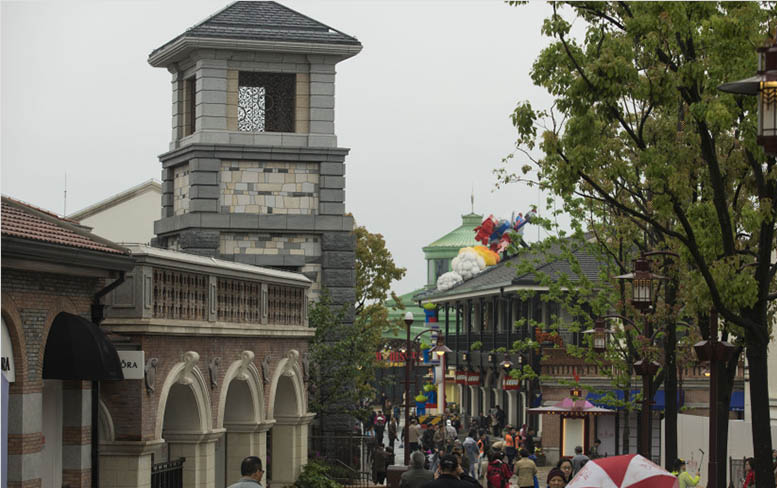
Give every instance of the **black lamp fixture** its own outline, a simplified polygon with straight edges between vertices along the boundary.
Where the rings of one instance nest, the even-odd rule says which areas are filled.
[[[464,351],[463,353],[462,351],[462,358],[463,362],[468,363],[470,360],[470,354],[468,351]]]
[[[608,334],[612,333],[605,328],[605,320],[602,318],[597,318],[593,329],[583,331],[583,334],[592,334],[592,348],[596,354],[603,354],[606,350]]]
[[[513,362],[511,361],[509,353],[505,353],[503,361],[498,365],[505,370],[510,370],[513,366]]]
[[[444,344],[444,339],[442,334],[438,334],[436,347],[432,348],[432,352],[436,354],[440,357],[445,355],[447,353],[454,352]]]
[[[633,272],[615,277],[617,279],[630,281],[632,285],[632,297],[631,302],[634,307],[644,313],[651,311],[653,303],[654,283],[658,280],[666,279],[666,277],[654,274],[650,271],[650,261],[643,255],[633,261]]]
[[[777,154],[777,38],[771,46],[762,47],[757,49],[759,60],[757,74],[752,77],[720,85],[718,89],[724,92],[741,95],[758,96],[758,116],[757,143],[762,146],[767,154]]]

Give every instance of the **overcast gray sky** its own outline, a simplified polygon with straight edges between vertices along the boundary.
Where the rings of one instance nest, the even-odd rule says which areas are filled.
[[[491,172],[513,148],[514,133],[508,117],[518,100],[529,99],[537,106],[548,106],[550,97],[530,83],[530,66],[546,42],[539,30],[550,7],[541,2],[513,8],[497,0],[445,1],[390,1],[280,0],[283,4],[358,38],[365,47],[359,55],[339,64],[336,86],[336,130],[340,146],[352,149],[347,159],[346,209],[371,231],[382,233],[398,264],[408,268],[407,277],[394,288],[402,294],[425,283],[425,268],[421,248],[460,224],[460,215],[470,211],[470,192],[474,186],[475,212],[505,217],[538,202],[538,190],[516,185],[493,192],[495,180]],[[2,193],[62,214],[63,191],[68,174],[68,214],[152,178],[159,179],[161,167],[156,156],[166,151],[170,137],[170,77],[166,70],[149,67],[146,56],[154,49],[229,4],[225,1],[195,0],[71,1],[2,1],[2,135]],[[535,239],[538,230],[529,228],[527,234]]]

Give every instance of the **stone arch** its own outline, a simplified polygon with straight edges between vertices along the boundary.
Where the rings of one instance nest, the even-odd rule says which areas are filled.
[[[278,397],[279,383],[283,386],[282,379],[290,381],[292,386],[291,392],[293,395],[296,405],[295,412],[284,412],[284,416],[303,416],[307,411],[307,406],[303,376],[298,360],[299,352],[293,349],[288,351],[287,355],[279,361],[274,370],[271,384],[268,409],[267,410],[267,419],[275,419],[277,415],[275,411],[275,404]],[[281,399],[286,404],[290,403],[291,398],[287,396],[282,396]],[[281,394],[284,395],[289,391],[282,387]]]
[[[2,318],[5,324],[11,340],[13,352],[13,356],[16,380],[16,384],[22,385],[26,383],[28,370],[26,350],[26,341],[23,332],[21,317],[14,301],[6,294],[0,295]]]
[[[115,430],[113,420],[109,410],[107,406],[101,398],[98,403],[99,438],[100,442],[111,442],[115,440]]]
[[[154,434],[154,439],[162,439],[163,423],[171,389],[175,386],[184,386],[190,388],[198,412],[197,417],[197,432],[202,433],[210,432],[211,414],[211,404],[207,384],[200,370],[196,365],[199,359],[199,354],[193,351],[189,351],[184,354],[183,360],[175,364],[170,370],[160,391]]]
[[[252,409],[251,420],[257,424],[261,422],[266,418],[265,411],[265,403],[264,388],[260,373],[258,369],[253,362],[254,354],[252,351],[242,351],[238,359],[232,362],[225,373],[219,397],[216,428],[220,428],[224,427],[224,423],[225,409],[230,387],[233,381],[238,380],[247,387],[249,396],[252,402]]]
[[[292,349],[288,351],[285,357],[278,362],[272,375],[268,412],[268,420],[274,424],[269,432],[268,447],[268,487],[275,488],[293,484],[307,460],[308,426],[314,415],[307,413],[307,405],[302,371],[300,365],[298,351]]]

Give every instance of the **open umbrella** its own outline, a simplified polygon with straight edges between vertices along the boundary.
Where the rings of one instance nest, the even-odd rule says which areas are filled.
[[[676,477],[659,466],[640,455],[633,454],[598,459],[587,462],[584,466],[565,488],[678,488],[678,481]]]

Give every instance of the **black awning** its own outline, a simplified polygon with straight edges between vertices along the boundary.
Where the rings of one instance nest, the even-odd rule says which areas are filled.
[[[68,313],[62,312],[55,319],[51,327],[46,344],[44,356],[42,378],[47,379],[78,380],[120,380],[124,379],[119,358],[116,349],[97,325],[79,316]]]

